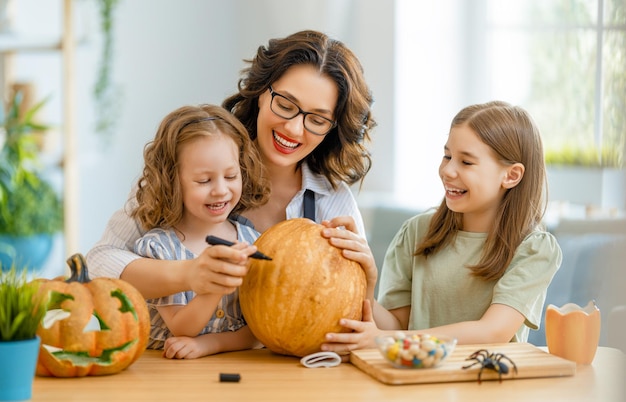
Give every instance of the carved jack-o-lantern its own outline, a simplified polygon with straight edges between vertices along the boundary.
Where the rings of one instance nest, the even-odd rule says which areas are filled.
[[[366,291],[365,273],[359,264],[343,257],[341,250],[333,246],[321,234],[322,226],[304,218],[295,218],[278,223],[263,233],[255,243],[260,251],[271,256],[272,260],[250,260],[248,272],[240,288],[240,302],[243,314],[252,332],[266,347],[274,352],[287,355],[302,356],[319,351],[327,332],[346,332],[345,328],[339,325],[340,318],[361,319],[363,303]]]
[[[67,259],[71,269],[71,277],[65,281],[61,278],[50,280],[41,280],[41,291],[49,292],[50,298],[49,312],[37,332],[41,340],[41,344],[36,374],[43,376],[68,377],[79,377],[89,375],[103,375],[116,373],[126,368],[136,360],[146,349],[150,327],[148,310],[144,298],[138,290],[123,280],[108,278],[98,278],[90,281],[83,256],[78,253]]]

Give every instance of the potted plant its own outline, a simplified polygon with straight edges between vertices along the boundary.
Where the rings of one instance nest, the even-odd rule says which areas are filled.
[[[12,98],[4,114],[0,116],[0,261],[3,270],[15,266],[38,269],[43,265],[51,249],[53,235],[63,228],[63,205],[60,197],[52,186],[46,181],[41,173],[41,166],[35,133],[48,127],[33,122],[36,113],[44,104],[45,100],[20,114],[22,96],[21,92],[17,92]]]
[[[0,401],[27,400],[31,398],[33,381],[38,357],[40,340],[36,333],[46,313],[48,299],[45,292],[39,292],[39,281],[28,281],[25,270],[20,270],[15,265],[8,270],[0,272],[0,355],[2,359],[0,363]]]

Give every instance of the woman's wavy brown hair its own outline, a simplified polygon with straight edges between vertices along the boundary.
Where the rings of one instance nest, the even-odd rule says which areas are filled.
[[[245,126],[252,139],[257,139],[258,98],[292,66],[305,64],[315,66],[319,72],[331,78],[337,84],[339,95],[334,114],[337,125],[326,135],[324,139],[299,165],[305,160],[313,172],[324,175],[334,187],[342,181],[351,185],[364,178],[371,167],[371,156],[366,146],[370,140],[370,132],[376,124],[371,114],[372,96],[364,78],[362,66],[357,58],[342,42],[330,38],[322,33],[308,30],[295,33],[284,38],[270,40],[268,46],[260,46],[255,57],[251,60],[244,60],[251,65],[242,71],[242,76],[238,84],[239,92],[226,99],[221,105],[233,113]]]
[[[138,220],[144,229],[149,230],[156,227],[173,228],[182,219],[183,209],[183,198],[179,175],[179,154],[183,145],[200,137],[207,136],[226,135],[234,141],[239,151],[239,160],[242,176],[242,197],[231,213],[238,213],[245,209],[261,206],[268,201],[270,192],[269,186],[260,157],[244,126],[231,114],[220,106],[210,105],[201,105],[197,106],[184,106],[168,114],[161,123],[154,139],[144,147],[144,169],[138,181],[138,188],[136,195],[138,206],[131,211],[131,215]]]
[[[532,118],[524,109],[499,101],[467,106],[454,117],[451,127],[466,125],[474,131],[482,141],[492,149],[503,164],[522,163],[526,169],[519,184],[507,190],[500,204],[496,220],[488,234],[480,261],[475,265],[469,267],[474,275],[489,280],[495,280],[503,275],[510,263],[517,248],[526,236],[541,225],[541,221],[546,209],[547,199],[547,186],[542,142],[540,133]],[[417,246],[415,255],[427,256],[436,252],[452,242],[458,230],[462,230],[462,213],[452,212],[447,206],[444,198],[433,217],[427,234],[422,242]]]

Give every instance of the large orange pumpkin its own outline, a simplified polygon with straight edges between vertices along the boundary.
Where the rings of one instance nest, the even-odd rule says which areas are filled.
[[[340,249],[333,246],[321,234],[323,226],[303,217],[284,221],[270,228],[259,237],[255,243],[261,252],[271,257],[272,261],[251,259],[249,263],[249,270],[240,289],[240,302],[243,314],[252,332],[267,348],[276,353],[301,357],[319,351],[327,332],[346,332],[339,324],[340,318],[361,319],[366,289],[366,277],[359,264],[343,257]]]
[[[146,349],[150,329],[149,314],[144,298],[138,290],[125,281],[111,278],[98,278],[90,281],[83,255],[75,254],[67,260],[71,270],[71,277],[65,281],[61,278],[50,280],[41,279],[41,291],[49,292],[50,301],[48,314],[37,332],[41,339],[41,343],[36,373],[41,376],[76,377],[113,374],[125,369],[137,359]]]

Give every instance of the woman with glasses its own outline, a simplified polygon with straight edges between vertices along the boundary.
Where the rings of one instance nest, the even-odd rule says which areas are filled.
[[[362,68],[356,56],[342,43],[319,32],[302,31],[283,38],[270,40],[267,46],[261,46],[240,79],[238,92],[224,101],[223,106],[234,114],[245,126],[259,151],[271,185],[270,199],[265,205],[241,213],[259,233],[286,219],[305,216],[319,222],[339,216],[351,216],[356,222],[357,231],[364,237],[363,221],[349,186],[362,180],[370,169],[371,159],[366,147],[371,129],[376,125],[371,115],[372,96],[364,79]],[[232,247],[214,246],[194,260],[168,261],[142,258],[132,252],[135,241],[142,235],[141,227],[128,214],[136,201],[133,196],[126,207],[116,212],[108,223],[102,238],[87,255],[91,276],[120,277],[137,287],[147,299],[189,290],[199,293],[231,293],[240,285],[245,274],[247,257],[257,249],[241,242]]]
[[[362,179],[369,170],[371,161],[365,146],[374,123],[370,108],[372,99],[358,59],[344,44],[318,32],[302,31],[283,39],[270,40],[269,46],[260,48],[239,82],[239,92],[224,101],[223,106],[234,113],[244,124],[259,148],[272,184],[271,201],[260,207],[243,213],[260,232],[285,219],[306,216],[318,222],[346,215],[354,217],[360,234],[365,235],[361,216],[348,186]],[[312,203],[310,214],[304,209],[310,195]]]

